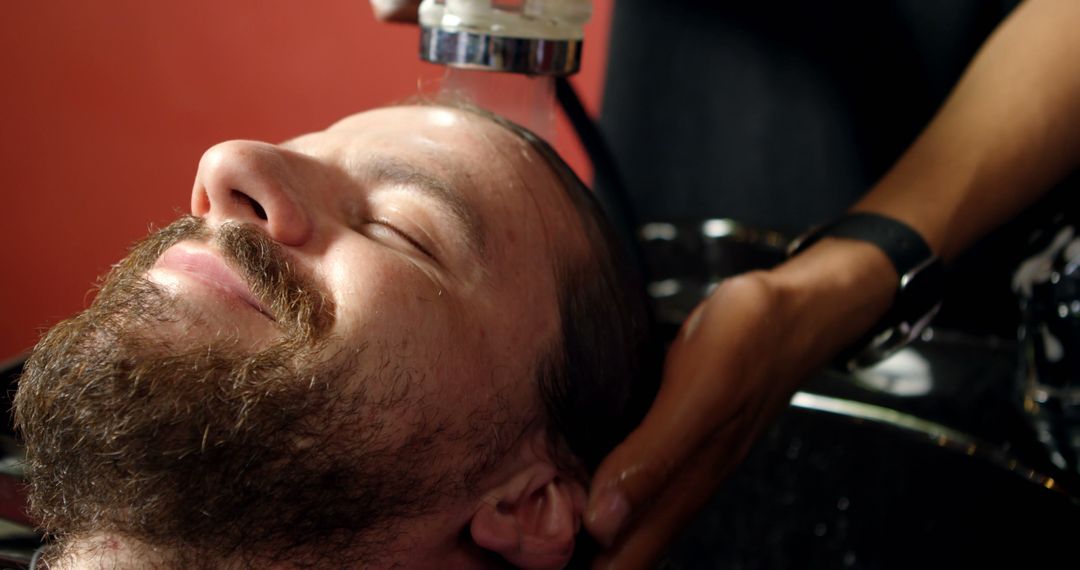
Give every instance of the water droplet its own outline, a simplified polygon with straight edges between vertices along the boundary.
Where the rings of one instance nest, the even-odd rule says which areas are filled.
[[[842,511],[846,511],[850,504],[848,497],[842,497],[837,501],[837,506],[838,510]]]
[[[826,536],[827,529],[827,525],[824,523],[819,523],[815,525],[813,531],[815,536],[820,537]]]
[[[856,556],[854,552],[849,551],[844,554],[843,558],[843,562],[844,566],[848,566],[849,567],[854,565],[856,560]]]

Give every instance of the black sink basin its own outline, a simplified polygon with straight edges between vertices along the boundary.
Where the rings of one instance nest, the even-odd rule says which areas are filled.
[[[940,340],[921,343],[915,348],[927,368],[916,389],[890,390],[890,383],[828,373],[813,381],[761,441],[674,546],[662,567],[674,569],[844,568],[1080,568],[1080,511],[1075,474],[1061,472],[1048,462],[1012,397],[1015,357],[1012,347]]]

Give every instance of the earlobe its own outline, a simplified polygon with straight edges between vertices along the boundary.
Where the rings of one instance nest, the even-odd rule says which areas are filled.
[[[479,506],[470,524],[473,541],[480,547],[498,554],[517,567],[530,569],[552,569],[564,567],[571,558],[584,504],[585,490],[580,482],[561,476],[551,464],[536,463],[518,473],[499,487],[493,490]]]

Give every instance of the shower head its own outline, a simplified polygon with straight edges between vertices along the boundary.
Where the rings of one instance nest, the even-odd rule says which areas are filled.
[[[421,34],[420,56],[423,60],[452,67],[544,76],[564,76],[573,74],[579,70],[584,25],[591,15],[591,0],[424,0],[418,9]]]

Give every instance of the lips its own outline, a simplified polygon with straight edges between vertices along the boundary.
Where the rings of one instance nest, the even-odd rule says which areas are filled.
[[[173,246],[166,250],[154,265],[154,270],[163,269],[183,273],[217,290],[225,296],[242,302],[271,320],[274,320],[270,311],[255,297],[250,288],[234,269],[228,266],[216,252],[189,243],[182,243]]]

